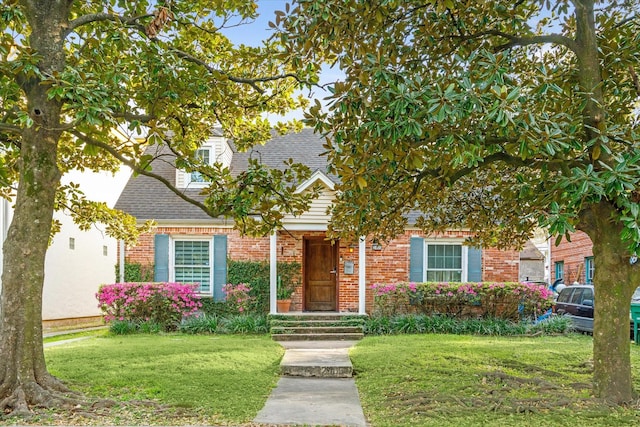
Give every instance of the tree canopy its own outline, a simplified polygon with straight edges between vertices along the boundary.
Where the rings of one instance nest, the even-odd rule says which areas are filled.
[[[170,182],[162,181],[178,195],[198,205],[210,215],[234,217],[244,232],[263,233],[278,225],[283,214],[301,212],[313,194],[297,195],[294,186],[310,174],[303,166],[288,164],[281,170],[267,170],[256,160],[245,174],[236,177],[218,163],[210,165],[197,158],[196,151],[218,124],[240,151],[270,139],[272,125],[263,114],[282,114],[306,104],[306,100],[294,93],[301,83],[315,81],[316,68],[312,63],[300,68],[287,59],[279,39],[268,40],[258,47],[232,44],[221,29],[251,21],[257,15],[257,4],[251,0],[81,1],[9,0],[0,4],[0,195],[13,198],[15,213],[4,243],[0,335],[0,411],[22,413],[34,406],[49,407],[75,403],[67,388],[46,372],[42,347],[41,314],[45,252],[52,232],[52,216],[54,209],[65,209],[85,228],[95,221],[106,223],[108,234],[131,242],[140,229],[133,218],[86,199],[75,184],[60,185],[60,176],[70,170],[114,171],[124,164],[135,172],[161,179],[151,168],[152,161],[175,161],[178,167],[201,173],[217,186],[203,202],[190,199]],[[168,147],[172,157],[155,159],[147,148],[156,144]],[[300,127],[299,121],[275,125],[282,132]]]
[[[594,335],[595,395],[621,403],[632,398],[629,359],[629,303],[632,291],[640,284],[640,266],[630,263],[631,256],[640,252],[640,154],[638,104],[640,89],[638,78],[640,23],[638,1],[596,2],[592,0],[522,1],[351,0],[347,1],[300,0],[291,14],[277,19],[283,38],[297,62],[330,61],[345,72],[345,79],[332,85],[328,111],[317,102],[307,117],[317,130],[327,135],[328,154],[335,172],[342,178],[333,215],[334,232],[350,236],[373,235],[387,240],[404,230],[409,213],[421,213],[417,225],[431,233],[458,226],[475,232],[475,242],[487,246],[511,247],[523,244],[537,226],[545,227],[559,239],[577,229],[585,231],[594,241],[596,297],[596,331]]]

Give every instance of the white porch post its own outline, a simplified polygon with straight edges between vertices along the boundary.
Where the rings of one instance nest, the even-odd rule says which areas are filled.
[[[359,302],[358,310],[359,314],[366,314],[366,241],[365,237],[360,237],[359,242],[359,259],[358,263],[359,267],[359,281],[358,279],[359,287],[359,296],[358,300]]]
[[[120,283],[124,283],[125,279],[125,250],[126,246],[124,240],[119,240],[119,275],[118,282]]]
[[[277,246],[277,234],[274,230],[270,236],[270,289],[269,293],[270,309],[270,314],[277,314]]]

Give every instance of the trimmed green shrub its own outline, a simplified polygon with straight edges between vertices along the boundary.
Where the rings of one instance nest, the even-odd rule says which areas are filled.
[[[235,284],[246,283],[250,288],[248,293],[251,299],[250,303],[246,310],[251,313],[269,313],[269,307],[270,267],[268,261],[240,261],[228,260],[228,268],[227,281],[231,284]],[[296,262],[277,262],[278,279],[283,283],[289,283],[300,284],[301,270],[301,264]]]
[[[391,316],[422,313],[428,315],[441,315],[460,318],[501,318],[516,321],[526,319],[534,319],[547,311],[552,305],[553,293],[544,286],[527,283],[508,282],[504,283],[486,282],[474,282],[464,283],[444,282],[404,283],[372,285],[374,295],[373,315]]]
[[[143,265],[139,263],[125,263],[124,268],[124,282],[154,282],[154,265],[152,264]],[[119,279],[120,273],[120,265],[116,263],[115,268],[115,277]]]
[[[465,319],[439,315],[408,314],[391,317],[381,316],[368,318],[365,322],[363,328],[365,335],[413,334],[430,333],[466,335],[481,335],[504,336],[564,334],[572,331],[571,323],[569,319],[563,316],[554,316],[537,323],[513,322],[506,319],[491,318],[475,319]]]

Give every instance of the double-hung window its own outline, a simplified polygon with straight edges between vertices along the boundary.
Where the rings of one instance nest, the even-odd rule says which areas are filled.
[[[198,293],[205,294],[212,294],[212,261],[211,240],[192,240],[173,240],[173,261],[174,281],[184,283],[198,283]]]
[[[463,281],[463,249],[461,244],[436,244],[426,243],[426,281],[431,282],[459,282]]]
[[[483,276],[482,259],[482,249],[463,245],[463,239],[447,239],[431,240],[416,236],[410,238],[409,269],[409,280],[416,282],[477,282],[481,281]]]

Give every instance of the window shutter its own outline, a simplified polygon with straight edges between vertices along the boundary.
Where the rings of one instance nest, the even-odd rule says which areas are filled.
[[[469,247],[468,250],[467,277],[467,281],[472,282],[482,282],[482,249]]]
[[[154,238],[154,282],[169,282],[169,234],[156,234]]]
[[[227,279],[227,235],[215,235],[213,238],[213,253],[214,257],[213,262],[214,266],[213,277],[213,285],[214,289],[213,294],[215,300],[224,300],[224,295],[222,289]]]
[[[409,280],[412,282],[422,282],[424,277],[424,239],[420,237],[411,237],[410,242],[410,253]]]

